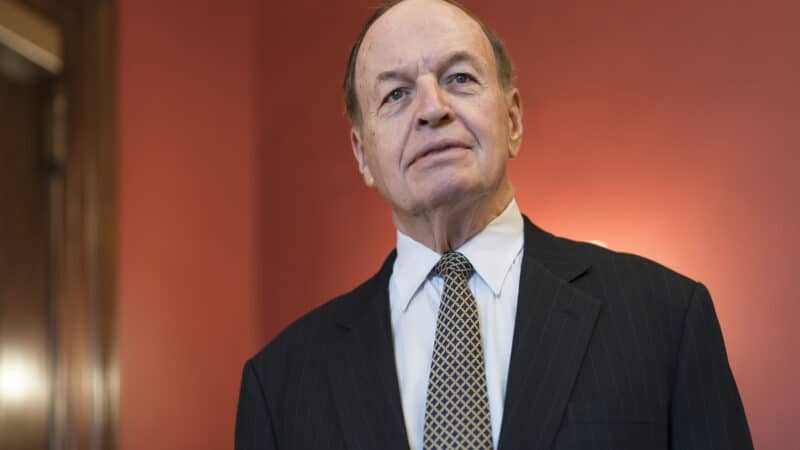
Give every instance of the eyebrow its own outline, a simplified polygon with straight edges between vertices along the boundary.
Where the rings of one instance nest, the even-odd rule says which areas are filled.
[[[441,62],[437,64],[437,67],[442,68],[451,66],[461,62],[467,62],[477,67],[479,66],[477,58],[472,54],[466,51],[457,51],[452,53]],[[389,71],[384,71],[378,74],[376,78],[378,83],[380,83],[388,80],[404,78],[401,74],[401,71],[395,70],[387,70]]]

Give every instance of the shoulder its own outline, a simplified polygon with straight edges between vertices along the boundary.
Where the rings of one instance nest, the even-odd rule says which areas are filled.
[[[549,270],[566,278],[577,287],[602,300],[611,302],[632,301],[649,301],[665,303],[678,308],[685,308],[694,291],[702,286],[699,282],[680,272],[648,257],[624,251],[617,251],[587,242],[583,242],[557,236],[537,228],[531,224],[533,231],[529,234],[533,235],[536,246],[526,246],[526,251],[531,250],[534,258],[539,259]]]
[[[363,313],[374,300],[375,293],[386,288],[394,257],[393,251],[384,263],[379,272],[350,291],[329,300],[298,318],[287,326],[270,342],[251,358],[248,362],[257,373],[287,373],[287,368],[307,364],[309,359],[324,359],[330,344],[346,332],[347,321]]]
[[[549,239],[551,253],[543,264],[572,287],[599,301],[601,305],[595,332],[605,342],[617,342],[617,350],[623,352],[638,346],[648,349],[653,355],[662,354],[666,365],[671,362],[678,349],[687,318],[693,310],[702,311],[710,318],[713,310],[713,303],[707,290],[703,284],[678,271],[648,257],[628,252],[616,251],[590,243],[552,236]],[[568,271],[562,267],[579,267],[579,271]],[[709,326],[713,321],[709,318],[704,326]],[[563,273],[571,274],[564,278]]]
[[[657,280],[666,285],[692,288],[698,282],[688,276],[647,256],[624,251],[612,250],[592,243],[571,241],[563,238],[558,238],[565,242],[565,247],[572,247],[576,253],[579,253],[590,262],[595,272],[611,278],[617,278],[619,282],[627,283],[650,282]]]

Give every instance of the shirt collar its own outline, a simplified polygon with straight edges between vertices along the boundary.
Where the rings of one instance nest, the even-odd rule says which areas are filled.
[[[514,260],[522,248],[524,237],[524,223],[516,202],[513,198],[502,213],[493,220],[480,232],[456,250],[466,256],[474,267],[476,272],[486,283],[496,296],[500,294],[501,288]],[[400,308],[405,311],[414,295],[426,279],[442,255],[397,230],[397,257],[394,264],[392,279],[397,297],[391,299],[393,309]]]

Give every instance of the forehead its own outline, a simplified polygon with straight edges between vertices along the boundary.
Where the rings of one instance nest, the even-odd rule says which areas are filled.
[[[494,64],[494,59],[490,44],[479,24],[463,11],[453,5],[437,0],[407,0],[393,7],[377,20],[366,33],[357,57],[356,70],[357,84],[373,84],[378,73],[411,64],[432,65],[441,58],[454,52],[467,52],[486,65]]]

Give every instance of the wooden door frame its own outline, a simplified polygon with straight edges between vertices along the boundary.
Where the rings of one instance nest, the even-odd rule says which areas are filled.
[[[21,5],[58,25],[61,31],[63,64],[56,80],[53,106],[54,128],[50,166],[54,174],[51,190],[51,213],[55,238],[52,250],[54,260],[52,314],[54,341],[54,365],[52,427],[53,448],[76,450],[113,449],[117,447],[116,439],[119,405],[119,378],[115,312],[116,286],[116,130],[115,85],[116,48],[115,7],[113,0],[0,0]]]

